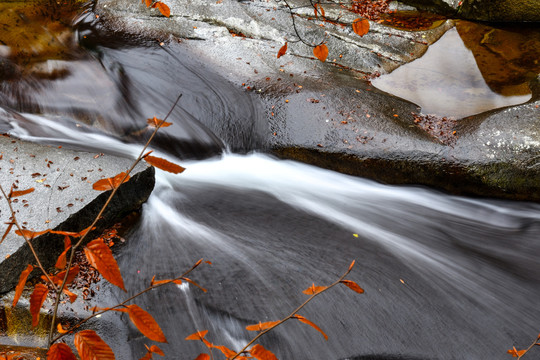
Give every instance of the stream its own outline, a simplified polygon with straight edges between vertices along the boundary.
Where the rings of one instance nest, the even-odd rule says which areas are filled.
[[[312,284],[329,285],[345,272],[353,259],[357,264],[348,278],[366,290],[361,296],[341,285],[319,296],[299,313],[318,325],[329,337],[328,342],[310,326],[290,320],[260,341],[281,360],[374,359],[508,359],[507,349],[527,346],[539,333],[540,263],[540,204],[452,196],[422,187],[389,186],[291,161],[279,160],[265,153],[265,124],[259,99],[227,82],[177,44],[161,46],[134,39],[126,42],[82,21],[77,34],[84,47],[72,60],[50,60],[43,71],[49,74],[64,72],[70,76],[28,79],[1,90],[1,129],[23,139],[92,151],[132,156],[138,153],[145,138],[146,117],[163,117],[180,92],[184,96],[170,118],[174,125],[164,130],[153,146],[157,153],[187,168],[180,176],[156,171],[156,187],[117,257],[130,295],[144,288],[150,279],[176,276],[201,258],[210,261],[190,276],[209,291],[185,284],[154,291],[136,300],[158,320],[169,342],[161,345],[167,359],[190,360],[206,350],[197,342],[183,340],[196,330],[209,330],[207,340],[239,350],[252,336],[244,326],[285,317],[308,297],[301,292]],[[144,355],[144,344],[150,344],[125,318],[112,313],[125,327],[104,337],[120,359],[136,359]],[[113,296],[123,300],[124,294],[111,288]]]

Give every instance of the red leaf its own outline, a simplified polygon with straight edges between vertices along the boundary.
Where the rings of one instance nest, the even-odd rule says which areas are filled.
[[[30,310],[32,317],[32,327],[36,327],[39,322],[39,318],[40,310],[48,294],[48,287],[43,284],[39,283],[36,284],[33,292],[30,298]]]
[[[182,173],[185,169],[185,168],[161,158],[152,156],[147,156],[143,159],[151,165],[156,167],[162,170],[176,174]]]
[[[167,5],[162,2],[158,1],[152,5],[153,8],[157,8],[161,13],[163,15],[167,17],[171,16],[170,15],[170,9]]]
[[[228,359],[236,355],[236,352],[224,346],[219,346],[213,345],[212,347],[217,349],[221,351],[226,357]]]
[[[134,303],[133,305],[126,306],[128,310],[128,314],[130,319],[141,333],[149,339],[154,341],[161,342],[167,342],[167,341],[161,329],[157,323],[151,315]]]
[[[64,343],[54,343],[49,349],[47,353],[47,360],[77,360],[76,356],[73,353],[70,347]]]
[[[151,118],[153,119],[147,119],[147,123],[148,123],[150,127],[167,127],[173,124],[169,122],[165,122],[164,120],[158,119],[155,117]]]
[[[185,338],[185,340],[201,340],[205,337],[208,332],[208,330],[205,330],[201,331],[197,331],[197,332],[192,334]]]
[[[279,58],[284,55],[285,55],[288,47],[288,43],[286,41],[285,43],[279,50],[277,56],[277,58]]]
[[[360,294],[364,293],[364,291],[358,284],[353,281],[347,280],[341,280],[340,282],[348,287],[352,290]]]
[[[266,349],[261,345],[257,344],[253,346],[249,352],[254,357],[258,360],[278,360],[276,356],[270,351]]]
[[[29,188],[29,189],[17,191],[11,191],[8,197],[10,198],[14,198],[16,197],[25,195],[30,193],[34,191],[36,189],[32,188]]]
[[[75,334],[74,340],[75,346],[82,360],[115,360],[114,354],[112,350],[99,336],[95,331],[91,330],[84,330]]]
[[[195,360],[210,360],[210,356],[209,355],[205,353],[201,353]]]
[[[303,293],[307,295],[311,295],[319,293],[323,291],[328,288],[325,286],[315,286],[313,282],[312,286],[303,291]]]
[[[360,36],[362,36],[368,33],[370,26],[369,21],[366,19],[362,19],[358,18],[353,21],[352,28],[354,32]]]
[[[93,189],[99,191],[105,191],[114,189],[121,185],[121,184],[127,182],[130,178],[129,174],[123,182],[122,180],[126,176],[126,172],[122,172],[113,177],[99,180],[93,184]]]
[[[302,322],[311,326],[318,331],[324,336],[325,340],[328,340],[328,336],[315,324],[309,320],[302,316],[297,314],[297,315],[292,316]]]
[[[55,266],[58,269],[62,269],[66,267],[66,257],[67,251],[71,248],[69,247],[62,252],[58,258],[56,263]]]
[[[50,230],[48,229],[43,231],[39,231],[39,232],[24,229],[22,230],[15,230],[15,233],[20,236],[23,236],[28,239],[32,239],[39,236],[49,232]]]
[[[321,62],[325,62],[326,59],[328,55],[328,49],[326,45],[327,44],[322,44],[317,46],[313,49],[313,53]]]
[[[14,299],[13,300],[12,307],[15,307],[21,295],[28,277],[30,273],[31,273],[33,269],[33,265],[28,265],[26,269],[22,271],[17,285],[15,291]]]
[[[100,274],[112,284],[126,291],[124,285],[123,279],[116,261],[113,256],[109,247],[105,244],[101,238],[98,238],[88,243],[84,249],[85,254],[90,264],[99,271]]]
[[[262,322],[260,322],[257,324],[246,326],[246,329],[249,331],[262,331],[271,328],[280,323],[280,321],[273,321],[269,322],[260,323]]]

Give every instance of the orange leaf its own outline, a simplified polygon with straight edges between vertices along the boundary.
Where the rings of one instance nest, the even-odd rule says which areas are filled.
[[[364,291],[358,284],[353,281],[347,280],[341,280],[340,282],[348,287],[352,290],[360,294],[364,293]]]
[[[113,256],[109,247],[104,243],[102,239],[98,238],[88,243],[84,249],[85,255],[92,266],[97,269],[100,274],[112,284],[126,291],[124,285],[123,279],[116,261]]]
[[[236,352],[224,346],[219,346],[213,345],[212,347],[217,349],[221,351],[226,357],[228,359],[236,355]]]
[[[68,295],[69,298],[71,303],[74,303],[78,296],[78,295],[75,294],[64,288],[63,291],[66,295]]]
[[[201,353],[195,360],[210,360],[210,356],[209,355],[205,353]]]
[[[6,223],[8,226],[5,232],[4,233],[4,234],[0,240],[0,245],[3,242],[11,230],[14,224],[13,222],[9,222],[11,223]]]
[[[143,0],[143,2],[145,2],[147,7],[150,7],[152,5],[153,1],[154,0]]]
[[[56,234],[73,237],[80,237],[84,235],[90,231],[95,229],[95,227],[90,228],[90,226],[78,232],[73,232],[57,230],[50,230],[51,233]],[[65,238],[64,242],[65,248],[67,245],[71,246],[70,241],[71,240]]]
[[[165,4],[162,2],[158,1],[152,5],[153,8],[157,8],[161,13],[163,15],[167,17],[171,16],[170,15],[170,8]]]
[[[165,355],[163,351],[157,346],[156,345],[152,345],[149,350],[150,351],[153,353],[159,354],[159,355],[163,356]]]
[[[11,191],[8,197],[10,198],[14,198],[16,197],[25,195],[30,193],[34,191],[36,189],[32,188],[29,188],[29,189],[17,191]]]
[[[66,281],[66,286],[67,286],[72,283],[79,272],[80,268],[79,265],[74,265],[69,271]],[[57,274],[52,278],[53,282],[57,285],[61,285],[62,282],[66,273],[65,269],[64,271],[60,272]]]
[[[326,45],[327,44],[322,44],[317,46],[313,49],[313,53],[321,62],[325,62],[326,59],[328,55],[328,49]]]
[[[18,235],[23,236],[28,239],[32,239],[39,236],[49,232],[50,230],[48,229],[43,231],[39,231],[39,232],[24,229],[22,230],[15,230],[15,233]]]
[[[30,310],[32,317],[32,327],[36,327],[39,322],[39,318],[40,310],[48,294],[48,287],[43,284],[39,283],[36,284],[33,292],[30,298]]]
[[[358,18],[353,21],[352,28],[354,32],[360,36],[362,36],[368,33],[370,26],[369,21],[366,19],[362,19]]]
[[[59,324],[58,322],[57,327],[57,331],[62,334],[64,334],[68,332],[68,330],[65,330],[60,322]]]
[[[167,342],[167,341],[161,329],[157,323],[151,315],[134,303],[133,305],[126,306],[128,310],[128,314],[130,319],[141,333],[149,339],[154,341],[161,342]]]
[[[47,353],[47,360],[75,360],[77,359],[73,353],[70,347],[64,343],[54,343],[49,349]]]
[[[328,288],[325,286],[315,286],[313,282],[312,286],[303,291],[303,293],[307,295],[311,295],[319,293],[323,291]]]
[[[246,329],[249,331],[262,331],[271,328],[280,323],[280,321],[273,321],[269,322],[260,323],[262,322],[260,322],[257,324],[246,326]]]
[[[147,123],[148,123],[150,127],[167,127],[173,124],[169,122],[165,122],[164,120],[158,119],[155,117],[151,118],[153,119],[147,119]]]
[[[355,260],[353,260],[350,265],[348,271],[350,272],[353,268],[355,264]]]
[[[311,326],[318,331],[324,336],[325,340],[328,340],[328,336],[315,324],[309,320],[302,316],[297,314],[297,315],[292,316],[302,322]]]
[[[285,55],[288,47],[288,43],[286,41],[285,43],[279,50],[277,56],[277,58],[279,58],[284,55]]]
[[[192,334],[185,338],[185,340],[203,340],[206,335],[208,332],[208,330],[205,330],[201,331],[197,331],[197,332]]]
[[[71,248],[69,247],[62,252],[58,258],[56,263],[55,266],[58,269],[63,269],[65,266],[66,268],[66,257],[67,251]]]
[[[250,354],[258,360],[278,360],[276,356],[270,351],[266,349],[261,345],[257,344],[253,346],[249,352]]]
[[[514,346],[513,349],[508,350],[507,353],[511,354],[514,357],[520,357],[526,353],[528,351],[524,350],[517,350]]]
[[[75,334],[74,341],[75,346],[82,360],[115,360],[114,354],[112,350],[99,336],[95,331],[91,330],[84,330]]]
[[[114,189],[121,185],[122,183],[127,182],[130,178],[129,174],[123,182],[122,180],[126,174],[125,172],[122,172],[113,177],[99,180],[93,184],[93,189],[99,191],[105,191]]]
[[[16,287],[14,298],[13,300],[12,307],[15,307],[18,301],[19,300],[25,285],[27,279],[29,275],[32,271],[33,270],[33,266],[32,265],[28,265],[26,269],[22,271],[20,276],[19,281]]]
[[[138,360],[150,360],[154,357],[153,356],[151,351],[147,351],[147,353],[141,358]]]
[[[156,167],[162,170],[176,174],[182,173],[185,169],[185,168],[161,158],[152,156],[147,156],[143,159],[151,165]]]
[[[204,292],[207,292],[207,290],[192,280],[188,278],[182,277],[182,279],[194,285],[199,288]]]

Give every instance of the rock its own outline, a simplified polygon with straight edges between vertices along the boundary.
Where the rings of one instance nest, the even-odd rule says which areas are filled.
[[[13,183],[20,190],[34,188],[33,192],[13,199],[13,205],[18,222],[27,229],[37,231],[50,229],[79,232],[89,226],[107,199],[109,193],[92,190],[92,184],[102,178],[111,177],[122,171],[127,170],[134,160],[94,153],[79,152],[30,143],[3,136],[0,140],[1,157],[0,164],[0,180],[4,191],[9,192]],[[106,210],[94,233],[97,233],[129,213],[140,208],[152,191],[154,184],[154,168],[145,164],[137,164],[130,180],[122,185]],[[29,248],[22,237],[15,235],[13,229],[7,235],[0,247],[0,293],[7,292],[15,286],[22,270],[29,264],[37,265]],[[63,249],[63,236],[48,233],[35,238],[31,242],[46,269],[52,266]],[[6,223],[10,217],[10,211],[3,197],[0,206],[0,212]]]
[[[538,1],[534,0],[432,0],[403,0],[404,3],[417,7],[419,9],[427,10],[451,16],[455,16],[466,19],[495,22],[536,22],[540,21],[540,13],[538,10]]]

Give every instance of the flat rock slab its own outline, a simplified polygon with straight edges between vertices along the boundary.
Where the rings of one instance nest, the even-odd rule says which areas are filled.
[[[20,190],[35,188],[33,192],[13,199],[13,205],[17,220],[24,228],[35,231],[50,229],[78,232],[88,227],[105,203],[110,192],[92,190],[92,184],[100,179],[111,177],[128,169],[135,160],[96,153],[78,152],[60,148],[35,144],[4,136],[0,138],[0,184],[7,193],[13,186]],[[107,209],[95,232],[109,226],[130,212],[139,208],[146,200],[154,187],[154,168],[142,162],[134,169],[131,179],[122,185]],[[0,293],[7,292],[14,287],[22,270],[29,264],[36,265],[36,261],[22,237],[15,234],[13,228],[0,246]],[[48,233],[35,238],[32,243],[45,267],[53,266],[57,257],[63,249],[63,236]],[[7,202],[3,197],[0,203],[0,212],[3,223],[9,222],[11,215]]]

